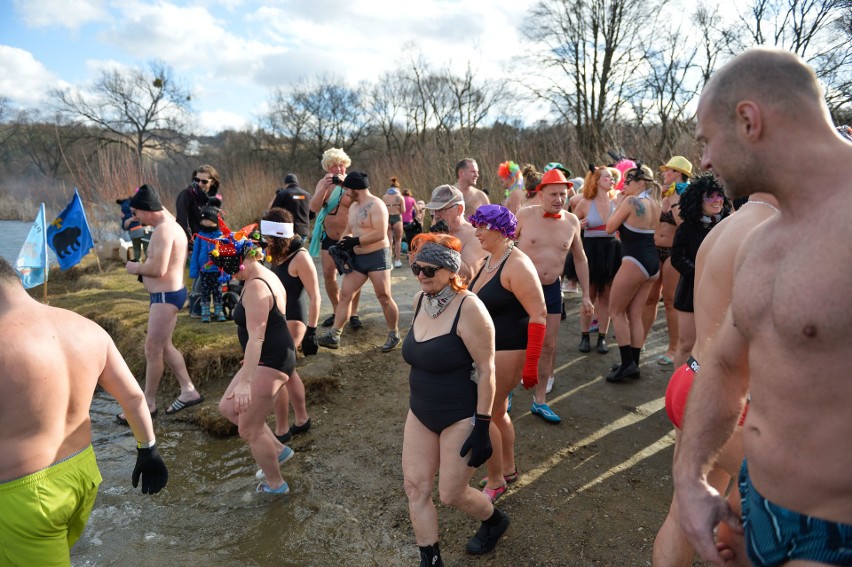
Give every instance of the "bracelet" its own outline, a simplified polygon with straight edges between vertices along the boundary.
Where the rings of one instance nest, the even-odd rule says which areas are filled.
[[[155,438],[153,438],[149,441],[144,443],[142,442],[138,442],[137,440],[137,449],[149,449],[154,447],[155,445]]]

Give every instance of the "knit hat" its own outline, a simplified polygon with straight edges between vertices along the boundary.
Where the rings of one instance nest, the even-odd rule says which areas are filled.
[[[284,182],[285,186],[288,185],[296,184],[296,186],[299,182],[298,179],[296,175],[292,173],[288,173],[284,178],[283,182]]]
[[[425,208],[431,210],[439,210],[455,204],[463,203],[463,196],[459,190],[454,186],[445,184],[437,187],[433,190],[429,202],[425,204]]]
[[[130,200],[130,207],[134,209],[154,212],[164,210],[156,191],[152,186],[145,184],[140,187]]]
[[[558,168],[553,168],[544,174],[540,183],[536,187],[536,192],[540,191],[545,185],[552,184],[565,184],[569,188],[573,186],[573,183],[566,178],[562,170]]]
[[[361,190],[369,189],[370,185],[368,177],[364,172],[352,171],[347,174],[341,185],[344,189]]]
[[[483,227],[487,229],[499,231],[504,237],[514,239],[517,225],[517,219],[511,211],[502,205],[489,204],[480,206],[472,216],[468,217],[468,221],[475,227]]]

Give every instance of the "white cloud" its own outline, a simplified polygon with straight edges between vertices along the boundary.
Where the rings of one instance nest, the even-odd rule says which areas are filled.
[[[240,130],[248,126],[247,118],[236,113],[219,109],[214,111],[204,111],[199,114],[199,123],[202,133],[211,134],[227,129]]]
[[[4,96],[24,107],[34,107],[44,102],[49,89],[62,85],[54,74],[48,70],[29,52],[15,47],[0,45],[0,96]]]
[[[15,10],[29,27],[64,27],[77,30],[81,25],[89,22],[104,19],[107,13],[104,0],[14,0],[13,5]]]

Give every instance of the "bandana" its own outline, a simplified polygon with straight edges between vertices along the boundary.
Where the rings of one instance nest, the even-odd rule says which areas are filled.
[[[447,306],[458,293],[449,285],[448,285],[436,294],[430,294],[424,293],[425,302],[423,306],[425,311],[433,318],[435,318],[442,313]]]
[[[517,225],[517,220],[513,213],[508,209],[500,205],[492,204],[480,206],[473,215],[468,217],[468,221],[475,227],[483,227],[490,230],[495,230],[499,232],[506,238],[514,239]]]
[[[294,223],[283,223],[266,220],[261,220],[261,234],[265,236],[271,236],[281,238],[292,238],[294,234]]]
[[[454,250],[433,242],[426,242],[416,251],[416,260],[421,261],[444,268],[455,274],[457,274],[461,266],[461,256],[458,252]]]

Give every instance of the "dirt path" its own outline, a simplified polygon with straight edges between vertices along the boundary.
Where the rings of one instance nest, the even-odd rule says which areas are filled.
[[[650,565],[653,539],[666,514],[671,496],[672,429],[664,411],[664,394],[671,368],[658,365],[655,358],[664,350],[667,337],[661,312],[643,356],[642,379],[610,385],[602,378],[619,354],[614,347],[608,355],[578,353],[578,296],[567,298],[568,316],[560,331],[555,388],[547,400],[563,420],[559,426],[550,425],[529,413],[531,395],[519,388],[515,393],[512,415],[517,433],[517,463],[522,478],[498,501],[513,523],[495,552],[480,559],[465,555],[464,545],[478,526],[460,512],[438,505],[442,553],[448,565],[613,565]],[[297,453],[304,454],[312,475],[325,481],[314,489],[326,493],[362,521],[366,540],[397,548],[416,565],[417,555],[408,514],[400,463],[403,425],[407,409],[407,368],[399,350],[386,354],[379,352],[387,331],[376,299],[367,283],[362,298],[362,331],[345,330],[341,350],[321,350],[319,356],[301,360],[300,371],[307,385],[314,429],[292,441]],[[412,314],[411,298],[420,286],[405,267],[394,271],[393,294],[400,306],[402,331],[409,329]],[[474,479],[485,475],[483,466]]]

